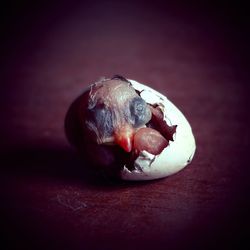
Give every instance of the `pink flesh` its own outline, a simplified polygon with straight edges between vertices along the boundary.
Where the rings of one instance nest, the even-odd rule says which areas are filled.
[[[169,126],[163,119],[163,112],[157,107],[150,106],[150,109],[152,113],[152,116],[149,126],[155,129],[161,133],[169,142],[169,140],[173,141],[173,135],[175,134],[177,125],[175,125]]]
[[[144,150],[152,154],[157,155],[161,153],[164,148],[168,145],[168,141],[157,131],[155,129],[149,128],[140,128],[142,129],[138,130],[134,137],[134,147],[135,151],[139,152]]]

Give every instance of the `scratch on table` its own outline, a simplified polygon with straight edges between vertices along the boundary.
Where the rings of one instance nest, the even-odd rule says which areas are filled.
[[[87,207],[87,204],[86,203],[76,199],[77,198],[68,198],[62,195],[57,195],[55,199],[58,203],[66,207],[71,209],[73,212],[74,210],[74,212]]]

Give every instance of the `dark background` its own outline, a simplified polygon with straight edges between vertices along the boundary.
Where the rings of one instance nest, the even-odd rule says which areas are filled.
[[[1,90],[0,94],[1,112],[0,135],[1,163],[1,229],[6,249],[167,249],[230,249],[243,248],[243,242],[247,241],[249,220],[249,86],[249,57],[248,8],[242,3],[209,2],[169,3],[165,1],[87,1],[77,2],[55,1],[39,1],[33,2],[21,1],[3,4],[1,19]],[[139,183],[116,182],[100,179],[85,172],[85,165],[65,138],[63,125],[65,113],[70,104],[83,90],[86,86],[102,76],[111,77],[115,73],[147,84],[166,95],[181,109],[191,123],[197,142],[197,151],[192,163],[186,169],[171,177],[155,181]]]

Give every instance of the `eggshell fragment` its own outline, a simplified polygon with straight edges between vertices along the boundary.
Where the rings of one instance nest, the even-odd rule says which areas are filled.
[[[134,80],[129,80],[135,89],[140,92],[140,96],[149,104],[154,105],[159,105],[163,112],[164,116],[164,121],[169,125],[177,125],[176,132],[174,135],[174,141],[169,141],[169,145],[158,155],[156,156],[145,151],[141,151],[134,163],[134,170],[129,170],[125,165],[121,172],[121,178],[125,180],[149,180],[161,178],[171,175],[183,169],[186,165],[190,163],[195,153],[196,145],[190,124],[178,108],[165,96],[151,88]]]

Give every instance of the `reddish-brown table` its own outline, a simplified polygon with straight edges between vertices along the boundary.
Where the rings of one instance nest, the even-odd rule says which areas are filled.
[[[1,111],[1,183],[2,231],[9,249],[120,249],[148,249],[191,248],[195,247],[216,249],[238,245],[245,238],[248,217],[249,175],[249,104],[245,30],[244,22],[233,12],[233,8],[225,9],[221,6],[171,5],[160,2],[119,3],[111,2],[88,2],[80,4],[61,3],[44,5],[34,4],[28,9],[28,4],[17,6],[10,16],[6,15],[5,37],[2,72]],[[182,110],[191,123],[197,142],[197,151],[192,164],[182,171],[168,178],[142,183],[116,182],[99,179],[84,172],[85,165],[65,138],[63,124],[66,111],[71,102],[90,83],[102,76],[111,77],[115,73],[145,83],[166,95]]]

